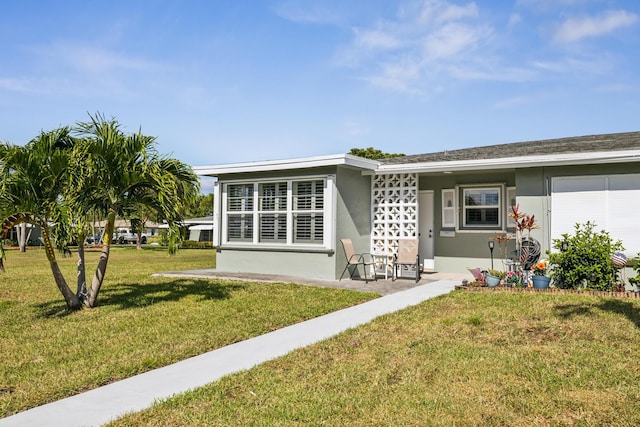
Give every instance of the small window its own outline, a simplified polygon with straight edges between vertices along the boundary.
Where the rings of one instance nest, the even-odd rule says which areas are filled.
[[[469,188],[463,189],[463,223],[466,228],[501,228],[501,191],[500,187],[492,187],[490,188]]]

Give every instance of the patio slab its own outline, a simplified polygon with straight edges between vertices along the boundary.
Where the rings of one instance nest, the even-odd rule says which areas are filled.
[[[202,269],[164,272],[154,274],[154,276],[169,277],[182,277],[212,279],[272,283],[280,282],[314,286],[337,288],[377,293],[381,295],[388,295],[440,280],[446,280],[457,281],[459,285],[463,279],[472,280],[472,276],[468,274],[430,273],[423,273],[418,283],[409,278],[400,278],[395,281],[388,279],[380,278],[376,281],[352,280],[348,278],[340,280],[326,280],[283,275],[231,272],[220,271],[214,268],[209,269]]]

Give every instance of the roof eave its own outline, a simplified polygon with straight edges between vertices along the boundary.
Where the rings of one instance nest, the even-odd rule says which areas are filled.
[[[329,166],[348,166],[366,170],[376,170],[381,164],[377,161],[363,158],[347,154],[341,154],[337,155],[332,155],[302,158],[243,163],[232,164],[213,166],[196,166],[192,168],[197,175],[204,176],[217,176],[231,174],[285,170],[300,169]]]
[[[640,150],[566,154],[501,158],[474,160],[449,161],[414,163],[382,165],[376,170],[374,174],[401,173],[427,173],[469,171],[523,168],[553,166],[561,166],[594,164],[613,163],[640,162]]]

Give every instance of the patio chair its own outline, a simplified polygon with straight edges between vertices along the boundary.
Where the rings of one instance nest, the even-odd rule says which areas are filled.
[[[398,249],[397,254],[394,255],[393,266],[393,272],[392,281],[395,281],[398,277],[402,277],[402,270],[413,271],[415,274],[415,283],[419,282],[420,278],[419,246],[419,242],[417,238],[413,239],[398,239]],[[398,269],[400,269],[400,275],[398,275]]]
[[[374,257],[369,253],[361,253],[359,254],[355,252],[351,239],[340,239],[346,258],[347,262],[346,266],[341,275],[339,280],[342,279],[346,271],[349,271],[350,277],[353,281],[355,274],[359,279],[358,270],[358,266],[362,264],[365,283],[366,283],[370,280],[377,280],[377,277],[374,272],[371,278],[367,278],[367,269],[371,269],[374,264]]]

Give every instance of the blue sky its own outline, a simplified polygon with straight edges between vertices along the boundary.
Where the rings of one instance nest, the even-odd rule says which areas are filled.
[[[414,154],[491,144],[591,134],[640,130],[640,3],[636,0],[515,0],[467,1],[421,0],[413,1],[356,0],[118,1],[37,0],[28,2],[3,1],[0,17],[0,140],[22,145],[43,130],[86,120],[88,113],[100,112],[118,119],[127,131],[157,136],[160,151],[195,166],[342,153],[353,147],[376,147],[384,151]]]

